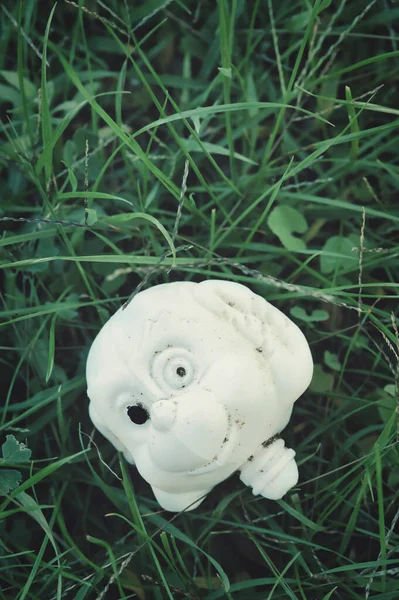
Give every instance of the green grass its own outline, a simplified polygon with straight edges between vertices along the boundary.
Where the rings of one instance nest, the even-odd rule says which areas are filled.
[[[0,599],[205,599],[394,600],[399,599],[399,452],[398,447],[399,349],[398,322],[399,276],[399,154],[398,150],[399,8],[395,2],[310,0],[128,1],[4,1],[0,8],[0,95],[2,115],[0,157],[1,290],[0,337],[1,422],[0,496]],[[98,432],[92,441],[84,374],[87,351],[100,327],[137,287],[180,279],[198,281],[213,277],[242,282],[286,312],[306,332],[317,367],[311,387],[298,402],[284,436],[297,453],[301,483],[278,503],[254,497],[235,475],[218,486],[193,513],[173,515],[158,508],[149,487]]]

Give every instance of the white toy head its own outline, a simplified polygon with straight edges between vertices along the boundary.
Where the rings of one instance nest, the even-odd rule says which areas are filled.
[[[92,345],[87,362],[87,376],[90,416],[95,425],[131,463],[135,463],[141,475],[150,483],[159,502],[165,508],[176,511],[197,507],[203,496],[237,469],[241,469],[243,480],[267,497],[281,497],[297,480],[297,469],[291,453],[273,452],[261,445],[283,429],[289,421],[294,401],[303,393],[311,380],[313,365],[308,343],[298,327],[277,309],[242,285],[218,280],[211,280],[200,283],[180,282],[159,285],[137,294],[126,308],[119,309],[101,330]],[[275,474],[265,480],[264,471]]]

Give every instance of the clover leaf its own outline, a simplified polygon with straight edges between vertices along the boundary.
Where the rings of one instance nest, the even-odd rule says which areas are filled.
[[[271,230],[279,239],[285,248],[292,251],[300,251],[306,249],[306,245],[303,240],[293,235],[295,233],[304,234],[308,228],[307,222],[304,216],[296,209],[290,206],[282,205],[274,208],[270,214],[267,223]]]
[[[20,442],[12,435],[8,435],[2,446],[2,457],[0,460],[0,465],[6,466],[9,463],[20,463],[29,462],[31,455],[31,450],[24,444]],[[0,495],[4,495],[8,493],[19,485],[22,479],[22,476],[20,472],[14,469],[6,468],[0,468]]]

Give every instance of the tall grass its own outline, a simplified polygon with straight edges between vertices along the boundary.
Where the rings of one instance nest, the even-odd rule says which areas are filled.
[[[1,417],[0,502],[1,599],[206,598],[329,600],[398,600],[399,484],[398,426],[399,370],[398,302],[399,258],[398,152],[399,8],[389,0],[355,1],[307,0],[127,1],[108,0],[92,2],[7,0],[0,7],[0,97],[2,110],[0,159],[1,289]],[[256,497],[234,476],[216,487],[199,509],[175,516],[160,509],[146,484],[93,428],[88,417],[84,369],[90,342],[111,314],[140,286],[181,279],[197,281],[212,277],[244,283],[279,307],[302,328],[310,342],[317,369],[310,388],[298,402],[284,437],[297,452],[301,482],[281,502]]]

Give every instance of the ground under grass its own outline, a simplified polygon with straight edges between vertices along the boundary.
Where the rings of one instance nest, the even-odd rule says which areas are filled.
[[[0,158],[1,358],[0,552],[0,599],[205,599],[394,600],[399,599],[398,309],[399,287],[399,104],[399,4],[389,0],[346,0],[90,1],[5,0],[0,7],[0,96],[2,116]],[[159,509],[149,487],[100,434],[94,434],[88,415],[84,370],[88,348],[101,326],[138,286],[182,279],[196,281],[214,277],[244,283],[283,310],[302,328],[310,343],[316,366],[312,386],[297,403],[284,438],[297,450],[300,484],[278,503],[252,496],[235,475],[217,487],[196,512],[174,515]]]

